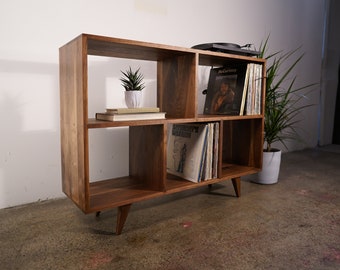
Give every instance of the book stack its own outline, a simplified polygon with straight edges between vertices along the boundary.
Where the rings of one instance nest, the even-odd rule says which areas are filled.
[[[261,114],[262,65],[254,63],[241,63],[218,68],[212,68],[210,73],[206,98],[204,108],[204,113],[209,114],[241,115],[252,115]]]
[[[167,163],[167,172],[193,182],[199,182],[217,177],[218,157],[219,125],[219,123],[212,123],[188,124],[173,124],[169,125],[168,140]]]
[[[98,120],[111,121],[123,121],[144,120],[161,119],[165,119],[165,112],[160,112],[160,109],[157,107],[142,107],[140,108],[117,108],[109,109],[111,108],[106,109],[106,112],[100,113],[96,113],[96,119]]]

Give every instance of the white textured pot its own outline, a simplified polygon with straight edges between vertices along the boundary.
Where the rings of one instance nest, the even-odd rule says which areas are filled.
[[[258,173],[254,181],[255,182],[261,184],[274,184],[278,182],[279,173],[280,169],[281,157],[281,150],[277,149],[273,149],[272,152],[263,152],[263,160],[262,171]]]
[[[125,91],[125,101],[128,108],[136,108],[141,107],[142,91],[138,90],[132,90],[128,91]]]

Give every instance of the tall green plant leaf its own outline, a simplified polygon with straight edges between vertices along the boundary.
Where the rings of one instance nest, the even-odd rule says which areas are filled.
[[[281,142],[287,149],[286,140],[298,140],[297,124],[299,123],[298,115],[303,109],[312,105],[313,104],[301,105],[300,102],[305,96],[300,92],[315,85],[314,83],[306,85],[301,87],[295,88],[295,84],[297,76],[290,77],[294,69],[304,56],[304,53],[298,54],[300,47],[291,51],[285,53],[280,51],[267,55],[269,36],[260,44],[260,53],[258,57],[267,59],[266,82],[265,117],[264,122],[264,140],[267,144],[266,151],[271,151],[272,145],[275,142]],[[282,66],[295,57],[297,57],[282,73]],[[283,87],[288,84],[287,88]]]

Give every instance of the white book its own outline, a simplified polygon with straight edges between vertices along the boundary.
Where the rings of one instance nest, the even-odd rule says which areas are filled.
[[[212,174],[212,178],[217,178],[218,176],[218,166],[219,142],[219,123],[217,122],[215,123],[214,124],[214,134],[213,151],[213,157]]]
[[[254,83],[253,85],[254,79],[254,64],[252,63],[249,64],[249,73],[248,84],[248,88],[246,102],[246,115],[252,115],[253,113],[253,99]]]
[[[247,64],[247,69],[246,71],[244,83],[242,97],[240,109],[240,115],[244,115],[245,107],[247,96],[248,87],[249,81],[250,65],[251,64]]]
[[[208,126],[207,141],[206,146],[207,150],[206,151],[205,162],[205,166],[204,175],[202,178],[202,180],[212,179],[212,168],[213,150],[214,131],[214,123],[209,123]]]
[[[132,113],[122,114],[102,113],[96,113],[96,119],[98,120],[111,121],[125,121],[144,120],[145,120],[165,119],[165,112],[156,112],[152,113]]]
[[[256,88],[255,105],[255,114],[261,114],[261,102],[262,94],[261,96],[262,90],[262,65],[258,64],[256,64]]]
[[[160,112],[160,109],[157,107],[139,107],[137,108],[108,108],[106,109],[106,113],[117,114],[125,114],[142,113],[151,113]]]

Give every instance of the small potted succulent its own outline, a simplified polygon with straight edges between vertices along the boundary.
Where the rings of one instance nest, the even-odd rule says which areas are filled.
[[[140,107],[141,105],[141,99],[142,91],[145,87],[143,74],[140,72],[140,68],[134,71],[133,71],[130,66],[129,69],[125,71],[120,71],[123,75],[120,79],[121,83],[125,90],[125,98],[126,104],[128,108],[133,108]]]

